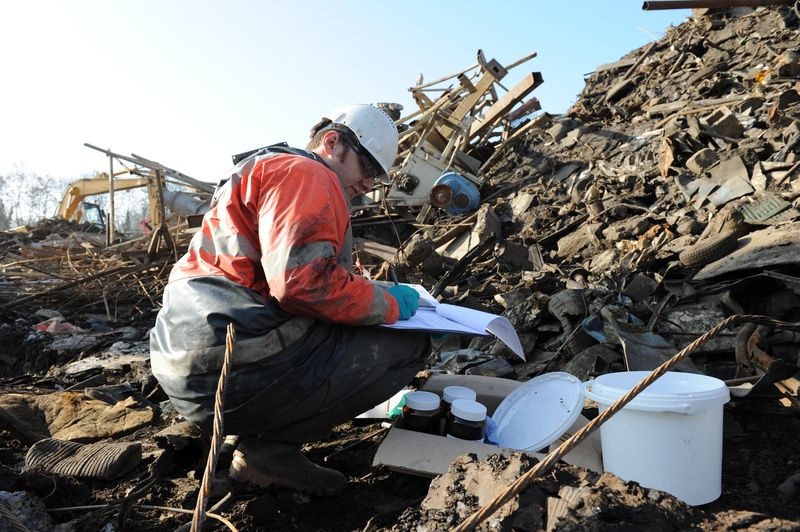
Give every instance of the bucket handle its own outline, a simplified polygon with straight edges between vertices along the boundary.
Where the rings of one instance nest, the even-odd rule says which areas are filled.
[[[681,404],[659,405],[644,403],[639,403],[633,404],[629,402],[624,408],[629,408],[633,410],[664,413],[673,413],[691,415],[695,414],[695,407],[690,404]],[[609,403],[607,398],[603,397],[594,393],[591,389],[592,380],[582,383],[584,396],[596,402],[601,405],[609,406],[617,401],[615,399]]]

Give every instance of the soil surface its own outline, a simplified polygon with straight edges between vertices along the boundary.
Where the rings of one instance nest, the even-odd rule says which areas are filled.
[[[722,495],[716,502],[693,508],[663,492],[645,489],[607,473],[602,475],[561,463],[531,484],[479,527],[486,529],[517,530],[566,529],[594,530],[800,530],[800,507],[797,503],[797,482],[790,479],[800,471],[798,466],[800,421],[795,410],[780,405],[775,398],[760,398],[726,405],[725,412]],[[493,456],[480,460],[466,454],[454,462],[447,474],[431,480],[370,466],[385,432],[379,423],[349,423],[335,428],[329,439],[306,446],[304,450],[313,461],[345,472],[350,482],[342,495],[325,499],[276,488],[254,490],[230,481],[226,475],[230,452],[220,455],[208,506],[240,530],[450,530],[484,505],[535,464],[535,459],[520,453],[509,456]],[[191,521],[191,516],[177,511],[194,509],[209,445],[175,416],[166,402],[156,395],[148,400],[163,407],[157,423],[118,439],[143,442],[143,461],[122,479],[104,482],[57,476],[22,469],[28,445],[9,429],[0,433],[0,490],[33,494],[45,504],[55,530],[133,530],[172,531]],[[46,392],[53,381],[23,382],[25,377],[15,377],[16,384],[4,386],[4,391]],[[207,530],[230,530],[219,521],[209,520]],[[156,436],[167,426],[173,428],[174,437]],[[142,372],[131,372],[120,379],[134,382]],[[596,416],[596,410],[585,409],[586,417]]]

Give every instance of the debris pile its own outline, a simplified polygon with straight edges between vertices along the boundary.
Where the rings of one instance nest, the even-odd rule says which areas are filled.
[[[55,218],[41,221],[32,227],[22,226],[0,234],[0,253],[3,278],[0,293],[1,309],[34,310],[43,306],[75,312],[104,312],[108,320],[117,320],[124,316],[149,319],[150,311],[158,307],[162,291],[173,262],[187,247],[192,234],[186,229],[207,210],[214,186],[135,154],[129,157],[86,144],[107,155],[111,169],[117,164],[126,169],[113,174],[113,180],[105,173],[73,181],[65,190]],[[141,236],[126,237],[116,231],[113,191],[145,188],[148,217],[140,222]],[[109,215],[96,204],[86,201],[99,193],[109,196]]]
[[[60,309],[73,313],[102,313],[115,320],[130,316],[134,318],[149,317],[150,310],[157,307],[171,264],[170,260],[153,262],[138,259],[146,257],[148,238],[130,240],[116,247],[105,247],[106,237],[102,230],[87,222],[78,223],[56,218],[42,221],[30,227],[26,226],[0,234],[0,251],[2,255],[0,293],[3,309],[8,312],[33,311],[42,307]],[[188,236],[177,235],[184,247],[188,244]]]
[[[600,68],[589,78],[578,102],[563,116],[535,119],[536,126],[502,147],[502,155],[489,162],[480,210],[453,223],[451,218],[428,232],[438,254],[458,262],[442,275],[442,261],[431,261],[426,281],[441,287],[440,293],[451,300],[505,312],[517,327],[529,355],[528,364],[505,370],[523,380],[546,370],[564,369],[584,380],[591,374],[620,369],[652,369],[731,313],[752,313],[792,321],[796,320],[797,211],[800,183],[797,158],[800,66],[796,52],[797,15],[792,9],[739,9],[695,17],[668,31],[664,38]],[[730,355],[736,346],[735,333],[728,333],[703,346],[683,370],[709,372],[725,378],[748,375]],[[469,347],[494,354],[505,350],[480,337]],[[448,222],[463,229],[455,243]]]
[[[476,63],[460,72],[424,84],[421,76],[418,84],[408,89],[420,109],[402,118],[396,104],[381,104],[386,111],[393,115],[401,131],[398,161],[392,171],[393,184],[382,199],[390,206],[424,207],[418,219],[423,219],[429,214],[431,205],[445,209],[452,214],[460,214],[475,209],[479,200],[478,187],[482,182],[479,176],[483,164],[492,145],[508,137],[513,122],[521,120],[541,108],[535,97],[522,101],[544,81],[539,72],[532,72],[526,75],[502,97],[497,95],[501,82],[510,70],[536,57],[534,52],[504,67],[495,59],[487,60],[482,50],[478,50]],[[435,100],[429,94],[441,93]]]
[[[536,98],[525,99],[543,78],[535,71],[504,95],[498,95],[503,72],[533,58],[534,54],[504,67],[478,53],[478,64],[456,74],[410,88],[421,109],[403,118],[393,104],[382,104],[400,123],[402,144],[391,186],[354,208],[353,226],[359,262],[376,278],[386,278],[390,266],[405,280],[421,283],[443,301],[504,314],[518,331],[528,361],[521,362],[495,338],[436,337],[431,365],[436,371],[527,380],[550,371],[567,371],[582,381],[611,371],[652,370],[731,314],[755,314],[786,322],[800,322],[800,159],[800,73],[798,11],[795,7],[717,9],[695,15],[656,41],[594,71],[575,105],[564,115],[537,114]],[[185,249],[189,234],[166,226],[161,203],[160,233],[114,245],[87,226],[59,221],[0,235],[3,277],[0,281],[0,387],[0,517],[17,527],[118,530],[127,525],[174,531],[196,500],[208,445],[191,425],[181,422],[148,370],[147,331],[173,261]],[[700,344],[677,369],[725,379],[735,400],[726,410],[723,497],[700,510],[669,496],[614,477],[560,464],[546,477],[537,479],[491,518],[485,526],[526,529],[633,527],[692,528],[797,527],[796,417],[800,336],[790,331],[749,323]],[[312,457],[347,472],[351,482],[342,498],[326,502],[279,490],[254,494],[235,490],[224,477],[226,456],[221,456],[210,504],[244,528],[451,529],[532,467],[530,456],[463,457],[435,482],[368,468],[381,431],[349,423],[336,428],[333,439],[306,447]],[[168,170],[136,156],[126,159],[157,173]]]

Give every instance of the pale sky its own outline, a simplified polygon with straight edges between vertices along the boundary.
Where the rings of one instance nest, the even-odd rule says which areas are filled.
[[[478,48],[505,66],[534,51],[538,57],[510,71],[502,83],[510,89],[527,72],[540,71],[545,83],[533,92],[546,112],[563,113],[583,88],[583,75],[661,36],[669,25],[678,25],[690,14],[689,10],[641,11],[641,0],[456,1],[296,0],[289,2],[245,0],[51,0],[0,1],[0,176],[22,166],[26,172],[68,179],[108,168],[105,156],[83,146],[84,141],[123,154],[135,153],[205,181],[215,182],[230,166],[230,155],[283,140],[300,147],[306,145],[308,129],[328,110],[347,103],[399,102],[405,106],[404,114],[416,110],[407,93],[420,74],[431,81],[474,64]]]

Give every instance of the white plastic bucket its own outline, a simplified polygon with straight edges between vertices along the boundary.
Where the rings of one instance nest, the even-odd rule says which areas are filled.
[[[722,455],[722,425],[723,405],[731,398],[724,381],[703,375],[677,372],[667,372],[653,383],[600,427],[604,469],[626,480],[635,481],[644,487],[663,490],[691,505],[701,505],[715,500],[721,495]],[[601,412],[650,374],[647,370],[606,374],[584,384],[583,395],[598,403]]]

